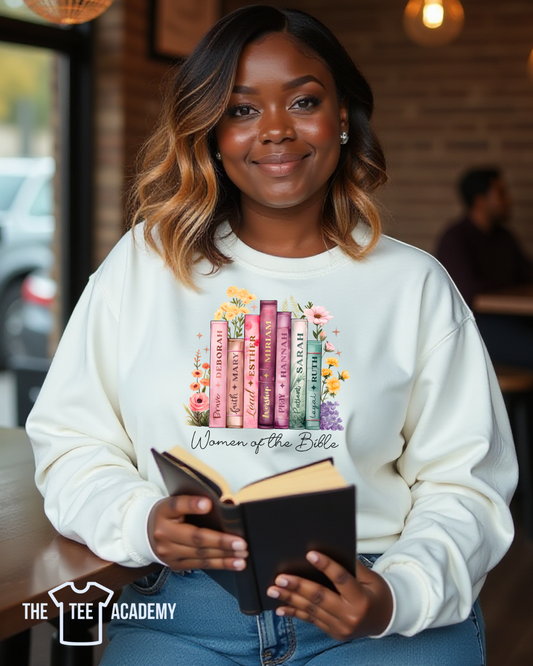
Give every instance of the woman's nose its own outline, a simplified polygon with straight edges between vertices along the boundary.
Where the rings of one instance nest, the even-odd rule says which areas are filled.
[[[290,114],[285,110],[276,109],[272,110],[265,110],[262,115],[259,130],[259,140],[263,143],[269,142],[279,143],[286,139],[293,140],[296,138],[296,132]]]

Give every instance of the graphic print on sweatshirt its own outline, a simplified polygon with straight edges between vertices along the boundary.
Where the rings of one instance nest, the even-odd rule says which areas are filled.
[[[350,378],[349,371],[341,367],[340,331],[330,323],[334,318],[325,305],[298,302],[291,294],[280,303],[261,299],[244,288],[230,286],[226,292],[227,299],[214,310],[212,321],[205,324],[195,336],[205,344],[192,353],[190,393],[188,404],[183,403],[186,424],[195,427],[218,427],[284,429],[304,429],[338,431],[344,430],[340,409],[342,385]]]

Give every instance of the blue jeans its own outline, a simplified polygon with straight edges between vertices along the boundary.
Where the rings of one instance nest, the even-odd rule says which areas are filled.
[[[236,600],[202,571],[176,573],[164,569],[125,588],[118,604],[133,605],[175,603],[173,618],[149,619],[115,619],[109,624],[108,633],[111,642],[106,650],[100,666],[374,666],[485,666],[484,630],[481,613],[477,601],[469,618],[460,624],[425,631],[411,638],[395,635],[379,639],[364,638],[340,643],[311,624],[287,617],[278,617],[272,610],[255,617],[240,613]],[[363,563],[370,567],[377,556],[360,556]]]

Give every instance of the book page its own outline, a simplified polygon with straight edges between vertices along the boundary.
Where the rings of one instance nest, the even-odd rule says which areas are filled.
[[[234,495],[234,501],[239,504],[248,501],[302,494],[346,487],[348,485],[340,473],[329,460],[321,462],[264,479],[244,487]]]

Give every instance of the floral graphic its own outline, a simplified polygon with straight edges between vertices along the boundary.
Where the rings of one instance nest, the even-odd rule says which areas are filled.
[[[315,306],[303,310],[304,314],[307,318],[310,324],[323,325],[328,323],[333,317],[323,306]]]
[[[251,293],[246,289],[242,289],[235,286],[230,286],[226,292],[227,297],[232,299],[229,301],[223,302],[214,314],[214,320],[218,321],[221,320],[228,322],[228,337],[233,338],[243,337],[244,321],[244,315],[250,313],[250,309],[246,306],[257,298],[255,294]]]
[[[208,396],[204,393],[194,393],[191,397],[189,403],[190,409],[194,412],[206,412],[209,408],[209,400]]]
[[[321,417],[320,426],[321,430],[326,430],[343,431],[342,420],[337,409],[339,403],[337,402],[328,401],[321,404]]]
[[[193,392],[189,400],[189,405],[183,405],[187,414],[186,419],[186,424],[194,426],[208,426],[209,422],[209,399],[206,393],[206,389],[209,385],[210,373],[210,367],[209,363],[201,363],[201,351],[197,350],[193,361],[194,369],[190,374],[199,381],[193,381],[189,387]]]

